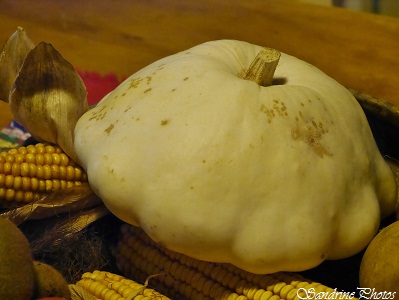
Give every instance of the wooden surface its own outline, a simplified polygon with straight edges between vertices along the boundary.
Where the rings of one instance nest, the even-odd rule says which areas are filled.
[[[353,88],[399,105],[399,19],[349,11],[344,9],[301,4],[294,1],[256,0],[134,0],[104,1],[90,0],[82,1],[18,0],[0,0],[0,42],[2,43],[21,25],[35,43],[42,41],[52,43],[57,50],[77,68],[90,71],[98,71],[103,74],[113,72],[121,76],[127,76],[150,63],[160,58],[209,40],[222,39],[239,39],[265,46],[273,47],[312,63],[349,88]],[[11,117],[7,105],[0,104],[0,126],[6,124]]]

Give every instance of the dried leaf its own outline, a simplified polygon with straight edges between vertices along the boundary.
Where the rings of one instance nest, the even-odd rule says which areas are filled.
[[[88,209],[100,204],[102,200],[94,193],[87,182],[83,184],[74,186],[63,190],[55,191],[46,195],[39,200],[8,211],[0,215],[2,217],[6,218],[19,225],[28,220],[34,220],[43,219],[64,213],[68,213],[70,214]]]
[[[134,290],[130,293],[127,295],[126,300],[132,300],[138,296],[139,295],[143,294],[143,293],[146,288],[147,287],[143,286],[141,287],[140,287]]]
[[[134,290],[129,294],[127,295],[126,300],[132,300],[138,296],[139,295],[143,293],[145,289],[147,289],[149,284],[149,280],[156,277],[164,275],[168,275],[165,273],[161,273],[159,274],[155,274],[148,276],[145,282],[142,287],[138,288],[139,289]]]
[[[396,126],[399,126],[399,106],[395,105],[381,99],[375,98],[374,97],[357,91],[352,89],[348,89],[352,93],[364,110]]]
[[[11,90],[9,99],[10,107],[15,119],[25,127],[33,137],[40,141],[45,141],[59,145],[69,157],[78,162],[73,143],[74,137],[74,128],[80,116],[88,110],[88,105],[86,97],[87,93],[84,83],[72,65],[50,44],[42,42],[29,52]]]
[[[75,233],[79,232],[85,228],[92,223],[96,221],[106,215],[110,213],[108,209],[103,205],[100,205],[90,210],[80,213],[74,218],[70,219],[64,226],[66,232],[71,233]]]
[[[30,40],[25,31],[22,27],[18,27],[15,33],[13,33],[4,45],[0,53],[0,100],[7,102],[9,101],[9,94],[13,84],[24,61],[27,55],[34,47],[34,43]]]
[[[99,205],[87,211],[77,213],[70,215],[69,214],[60,219],[52,226],[51,231],[44,234],[39,238],[31,242],[32,251],[37,252],[41,252],[41,249],[49,249],[57,246],[62,244],[66,240],[67,240],[86,228],[94,222],[109,214],[109,210],[103,205]]]
[[[71,300],[97,300],[97,298],[85,289],[80,286],[74,284],[70,284],[69,287],[69,288],[71,295]]]
[[[167,275],[167,273],[158,273],[160,274],[155,274],[148,276],[144,284],[140,287],[132,291],[128,294],[125,296],[126,300],[131,300],[135,299],[138,295],[142,295],[147,288],[148,288],[150,279],[160,276]],[[163,296],[159,298],[162,299],[164,298],[169,299],[165,296]],[[151,298],[152,300],[152,297]]]

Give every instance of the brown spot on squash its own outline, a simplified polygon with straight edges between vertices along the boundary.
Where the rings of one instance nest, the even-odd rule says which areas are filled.
[[[101,107],[98,111],[92,112],[92,117],[89,118],[89,121],[94,120],[98,121],[104,119],[105,115],[106,117],[107,111],[103,111],[105,110],[107,106],[106,107],[105,105]]]
[[[169,121],[168,119],[164,119],[166,120],[161,120],[160,124],[162,125],[160,126],[164,126],[168,125]]]
[[[323,146],[321,142],[322,136],[328,132],[328,129],[325,129],[322,122],[317,122],[313,119],[305,120],[301,112],[299,112],[300,118],[296,117],[296,125],[291,131],[291,136],[294,140],[303,142],[307,144],[318,156],[322,158],[326,155],[331,156],[333,155]]]
[[[134,89],[137,88],[143,79],[141,78],[135,78],[130,81],[129,89],[132,88]]]
[[[267,105],[263,104],[260,107],[260,111],[265,114],[266,114],[267,118],[267,122],[270,124],[274,118],[278,116],[283,117],[284,117],[288,116],[288,112],[284,102],[280,102],[280,101],[276,99],[271,102],[273,103],[271,108],[266,106]]]
[[[110,124],[104,131],[106,135],[110,135],[111,132],[114,128],[114,124]]]

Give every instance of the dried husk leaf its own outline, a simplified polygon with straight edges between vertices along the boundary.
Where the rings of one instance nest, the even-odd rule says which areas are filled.
[[[97,298],[85,289],[80,286],[74,284],[70,284],[69,287],[71,295],[71,300],[97,300]]]
[[[49,218],[64,213],[70,214],[94,207],[102,203],[100,198],[93,192],[88,183],[82,183],[84,184],[73,186],[63,190],[54,191],[44,196],[39,200],[14,209],[9,210],[1,214],[0,216],[9,220],[18,225],[19,225],[28,220],[37,220]]]
[[[141,287],[137,289],[132,291],[131,293],[127,295],[126,300],[131,300],[137,297],[138,295],[143,294],[144,290],[148,288],[149,284],[149,280],[156,277],[160,276],[167,275],[166,273],[160,273],[158,274],[154,274],[147,277],[145,282]],[[161,298],[163,298],[162,296]]]
[[[22,27],[18,27],[16,31],[9,38],[4,45],[0,53],[0,100],[7,102],[9,101],[9,94],[13,84],[24,61],[27,55],[34,47],[34,43],[30,40],[25,31]]]
[[[40,237],[32,241],[31,240],[31,244],[32,252],[36,253],[40,253],[48,249],[62,245],[63,242],[71,238],[83,230],[96,221],[109,214],[109,210],[102,204],[91,209],[69,215],[70,214],[65,214],[65,216],[58,218],[49,231],[48,231]]]
[[[88,105],[86,97],[87,93],[84,83],[72,65],[50,44],[42,42],[29,52],[12,88],[9,99],[10,107],[16,121],[22,124],[36,140],[57,144],[64,150],[67,155],[77,162],[79,162],[73,145],[74,135],[73,131],[80,116],[88,110]]]
[[[381,100],[383,99],[376,98],[370,95],[362,93],[352,89],[348,89],[354,96],[358,101],[364,110],[392,124],[399,127],[399,107],[387,101]]]

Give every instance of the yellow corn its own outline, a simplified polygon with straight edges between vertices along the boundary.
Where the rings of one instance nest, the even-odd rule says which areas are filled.
[[[147,300],[151,299],[168,300],[169,298],[159,293],[153,289],[147,287],[147,283],[143,285],[119,275],[103,271],[96,270],[90,274],[90,272],[82,274],[82,279],[75,284],[81,287],[86,291],[98,299],[111,300]]]
[[[135,227],[126,224],[122,226],[122,234],[116,249],[116,255],[117,265],[123,275],[140,281],[153,274],[163,274],[152,279],[151,285],[172,299],[208,299],[243,300],[247,299],[264,300],[286,299],[288,300],[305,299],[308,291],[315,293],[331,293],[335,290],[316,282],[306,279],[298,274],[282,272],[268,275],[259,275],[246,272],[229,264],[203,262],[169,250],[154,242],[141,230]]]
[[[35,200],[44,194],[55,190],[64,189],[87,181],[87,176],[83,169],[72,160],[63,152],[59,146],[46,145],[39,143],[39,144],[16,148],[8,151],[0,152],[0,204],[4,206],[18,206]]]

